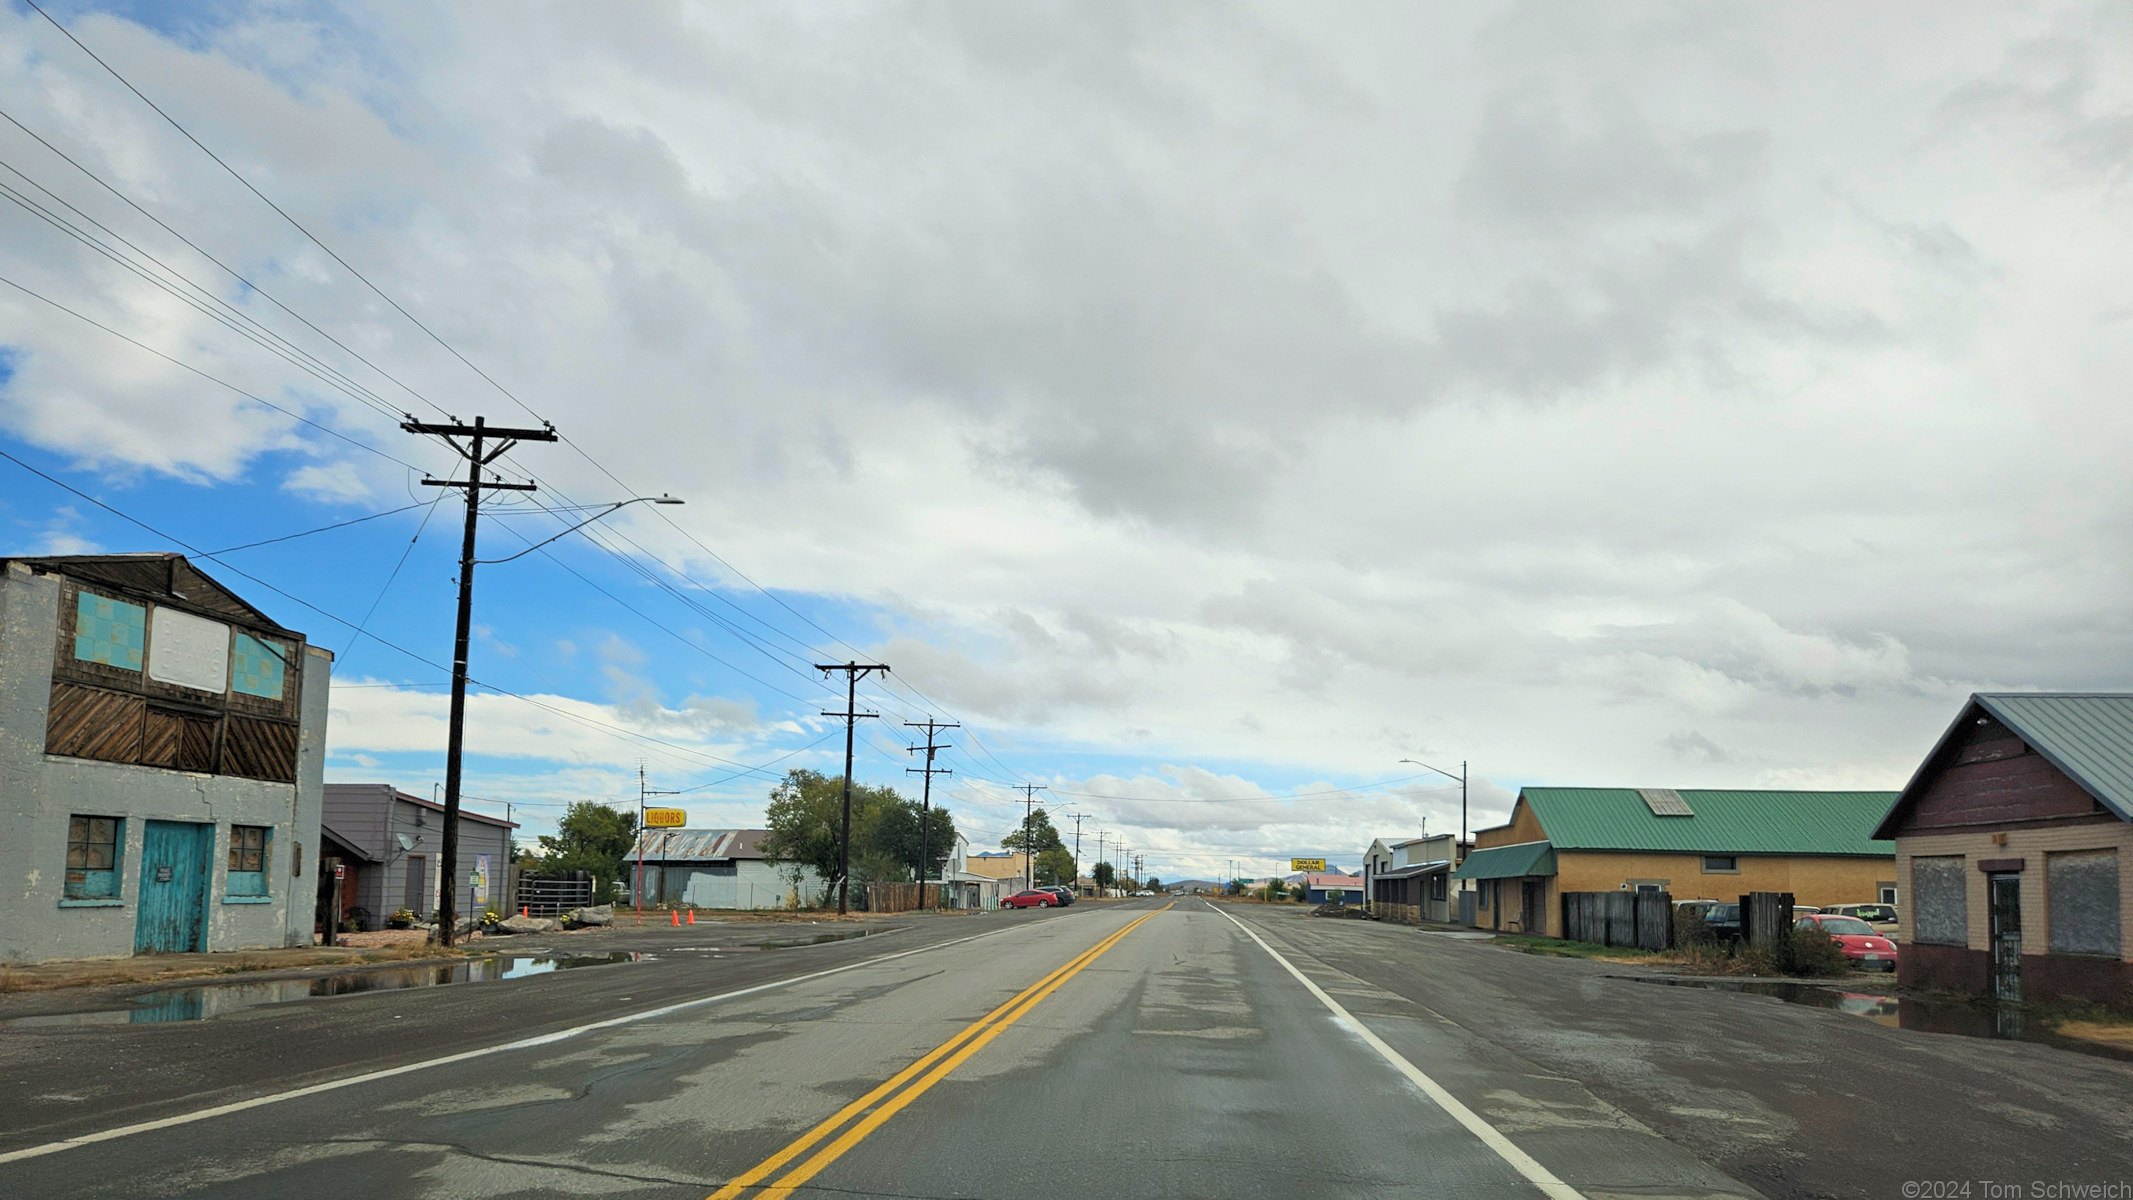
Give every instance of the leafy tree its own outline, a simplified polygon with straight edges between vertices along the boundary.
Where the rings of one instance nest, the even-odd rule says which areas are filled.
[[[1018,852],[1023,851],[1026,841],[1033,853],[1040,855],[1047,851],[1064,848],[1064,841],[1043,808],[1036,808],[1026,815],[1021,827],[1002,838],[1001,845],[1006,850]]]
[[[1074,875],[1074,862],[1071,854],[1063,848],[1046,849],[1036,855],[1033,867],[1038,882],[1048,885],[1072,885]]]
[[[1155,891],[1163,889],[1163,884],[1159,877],[1150,876],[1146,882],[1146,887],[1150,890]]]
[[[827,886],[825,894],[835,891],[840,879],[840,839],[842,824],[843,778],[805,769],[794,769],[772,790],[765,818],[771,834],[762,845],[768,861],[788,868],[787,875],[798,887],[801,868],[812,868]],[[852,790],[851,837],[852,881],[861,883],[916,880],[919,867],[921,814],[919,804],[892,789],[854,782]],[[940,875],[953,848],[955,834],[952,816],[944,809],[934,808],[930,813],[927,853],[934,878]]]
[[[1107,862],[1099,862],[1091,869],[1091,877],[1098,887],[1102,889],[1108,889],[1113,885],[1115,874],[1114,868]]]
[[[628,857],[635,844],[637,813],[617,810],[595,802],[573,802],[558,825],[557,834],[539,836],[542,852],[535,869],[539,876],[556,877],[574,871],[586,871],[595,877],[595,895],[606,895],[606,884],[626,877]]]
[[[1241,895],[1245,890],[1245,885],[1242,880],[1232,879],[1225,886],[1224,891],[1230,895]]]

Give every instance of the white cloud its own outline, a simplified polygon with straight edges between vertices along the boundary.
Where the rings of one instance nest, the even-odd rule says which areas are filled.
[[[2133,116],[2126,14],[2107,8],[1841,14],[1834,10],[1522,6],[1342,11],[882,5],[797,16],[785,10],[326,10],[317,27],[262,8],[180,45],[106,15],[82,17],[81,32],[347,255],[636,488],[687,493],[671,515],[770,587],[878,606],[882,628],[844,632],[1008,746],[1116,754],[1134,795],[1225,794],[1192,763],[1286,778],[1380,778],[1413,752],[1464,757],[1507,782],[1897,784],[1970,686],[2124,687],[2133,491],[2119,458],[2133,430],[2123,283],[2133,250],[2120,199]],[[355,347],[455,410],[472,403],[464,371],[19,14],[0,16],[0,80],[18,113]],[[17,436],[106,469],[232,480],[273,447],[309,454],[292,490],[393,495],[404,475],[11,293],[0,304],[16,371],[0,395],[0,421]],[[385,420],[11,213],[6,272],[268,398],[440,467]],[[1348,836],[1423,813],[1422,799],[1255,814],[1181,803],[1117,814],[1166,853]],[[748,745],[755,716],[740,701],[685,702],[660,657],[581,634],[553,649],[597,654],[612,705],[563,700],[704,747]],[[485,751],[612,767],[638,748],[486,700]],[[427,700],[381,697],[336,708],[336,745],[381,750],[437,737]],[[709,581],[728,571],[635,509],[611,524]],[[9,131],[0,150],[114,222],[127,215]],[[554,487],[583,498],[613,484],[562,453],[539,461]],[[421,404],[322,347],[396,406]]]

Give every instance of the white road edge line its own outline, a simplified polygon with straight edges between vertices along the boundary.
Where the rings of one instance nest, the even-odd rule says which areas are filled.
[[[1233,923],[1272,957],[1367,1044],[1453,1118],[1552,1200],[1586,1200],[1581,1193],[1554,1175],[1374,1033],[1256,933],[1232,915],[1218,908],[1214,910]]]
[[[561,1042],[591,1032],[621,1026],[879,964],[1033,926],[1023,925],[982,933],[828,969],[586,1024],[514,1041],[333,1080],[268,1095],[0,1153],[0,1165],[84,1146],[192,1123],[234,1113],[495,1054]]]

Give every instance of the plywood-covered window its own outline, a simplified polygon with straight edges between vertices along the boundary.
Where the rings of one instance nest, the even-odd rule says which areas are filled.
[[[2056,853],[2047,855],[2047,879],[2050,952],[2057,954],[2090,955],[2119,958],[2121,950],[2121,881],[2117,851],[2108,850]]]
[[[271,829],[264,826],[232,825],[227,862],[226,891],[231,896],[264,896],[267,892],[266,869],[267,851]]]
[[[121,818],[87,815],[70,816],[63,893],[64,898],[71,900],[115,899],[120,895],[119,848],[122,823]]]
[[[1963,857],[1924,857],[1912,859],[1912,906],[1914,921],[1914,940],[1921,943],[1967,945],[1967,895],[1968,877]]]

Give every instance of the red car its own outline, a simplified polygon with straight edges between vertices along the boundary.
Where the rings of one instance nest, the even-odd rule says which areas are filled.
[[[1865,921],[1855,917],[1825,913],[1800,917],[1795,924],[1796,929],[1817,929],[1828,935],[1854,967],[1869,970],[1895,970],[1898,954],[1896,945]]]
[[[1004,898],[1002,905],[1018,909],[1027,907],[1042,906],[1057,906],[1061,900],[1057,895],[1049,891],[1033,890],[1026,890]]]

